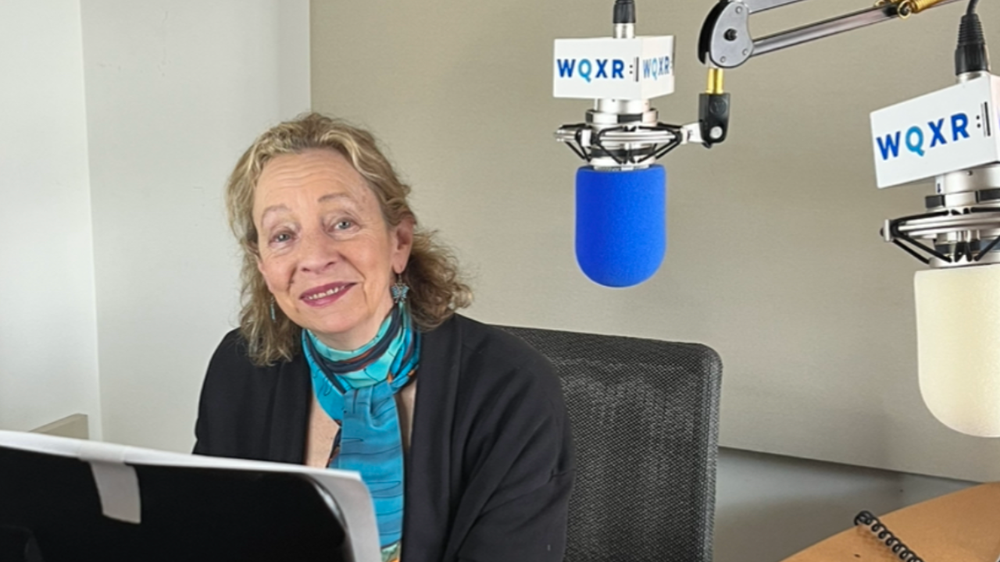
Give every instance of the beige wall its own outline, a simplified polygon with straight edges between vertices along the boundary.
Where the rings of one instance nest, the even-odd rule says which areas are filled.
[[[97,439],[101,434],[101,411],[98,375],[97,332],[84,76],[80,6],[77,0],[48,1],[18,0],[0,2],[0,123],[0,241],[0,337],[0,429],[26,431],[79,412],[90,419],[89,433]]]
[[[216,0],[211,2],[106,0],[82,3],[83,42],[97,300],[97,328],[104,439],[111,442],[175,451],[191,451],[199,395],[208,362],[223,336],[238,322],[238,248],[226,226],[223,193],[225,180],[240,155],[260,132],[309,108],[308,0]]]
[[[664,160],[669,174],[669,251],[659,275],[636,289],[610,290],[594,286],[580,274],[573,258],[573,176],[579,161],[551,135],[560,124],[581,121],[587,102],[551,99],[550,57],[554,37],[609,36],[612,0],[468,2],[345,2],[312,0],[312,107],[371,127],[384,142],[402,174],[415,186],[415,207],[424,225],[440,230],[474,278],[478,301],[469,314],[484,321],[707,343],[719,351],[725,363],[721,441],[725,446],[866,466],[976,480],[1000,477],[1000,443],[957,435],[934,420],[923,405],[917,387],[912,277],[919,263],[878,238],[882,220],[920,211],[927,186],[876,191],[868,132],[868,112],[951,84],[952,55],[961,6],[948,6],[904,22],[886,24],[754,60],[726,77],[734,102],[731,140],[711,151],[685,146]],[[675,34],[678,39],[678,92],[655,102],[665,122],[693,121],[704,76],[693,47],[711,1],[659,2],[637,1],[640,34]],[[756,34],[864,7],[866,3],[811,3],[759,16]],[[985,2],[980,10],[992,44],[1000,46],[999,7]]]

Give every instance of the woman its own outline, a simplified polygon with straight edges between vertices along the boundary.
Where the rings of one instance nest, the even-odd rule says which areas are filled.
[[[226,196],[230,224],[243,249],[243,306],[239,328],[226,335],[211,360],[201,394],[195,453],[357,470],[373,494],[384,560],[396,560],[403,551],[407,562],[563,560],[567,507],[573,472],[569,429],[559,384],[546,360],[519,339],[454,313],[471,302],[470,289],[460,281],[454,258],[419,228],[406,198],[410,188],[402,184],[369,133],[315,113],[267,130],[243,155],[228,181]]]

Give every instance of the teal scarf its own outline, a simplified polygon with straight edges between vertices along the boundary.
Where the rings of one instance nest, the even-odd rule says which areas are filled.
[[[404,464],[400,427],[394,394],[414,376],[419,363],[420,339],[403,302],[394,307],[373,340],[358,350],[346,352],[330,348],[321,342],[309,331],[303,330],[303,348],[310,368],[313,387],[317,400],[326,413],[341,426],[332,448],[328,467],[357,471],[368,487],[373,499],[384,559],[392,559],[397,556],[402,535]]]

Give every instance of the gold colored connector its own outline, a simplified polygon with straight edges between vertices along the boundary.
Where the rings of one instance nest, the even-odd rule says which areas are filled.
[[[913,14],[917,14],[940,3],[945,0],[903,0],[898,3],[897,13],[901,19],[905,19]]]
[[[708,83],[707,94],[722,94],[724,91],[724,75],[722,69],[714,68],[710,68],[708,75]]]

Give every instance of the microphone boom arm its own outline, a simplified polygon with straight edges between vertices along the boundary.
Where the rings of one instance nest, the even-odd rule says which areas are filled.
[[[876,6],[774,34],[755,40],[749,32],[749,19],[752,14],[800,2],[805,0],[720,0],[707,17],[702,28],[699,43],[699,56],[703,64],[720,69],[735,68],[747,62],[750,58],[863,27],[896,19],[903,19],[933,7],[952,3],[959,0],[881,0]]]
[[[925,199],[926,213],[886,221],[881,232],[883,239],[896,245],[923,263],[935,268],[962,267],[978,264],[1000,264],[1000,162],[988,162],[966,169],[945,171],[936,175],[936,194]],[[723,104],[728,108],[729,100],[722,87],[723,69],[738,67],[754,57],[863,27],[895,19],[903,19],[937,6],[954,3],[959,0],[881,0],[873,7],[755,39],[749,33],[749,19],[752,14],[799,2],[804,0],[720,0],[708,14],[701,31],[698,48],[700,61],[709,68],[709,90],[703,95],[699,114],[703,133],[712,117],[711,104]],[[978,18],[975,14],[976,0],[970,0],[966,15],[962,21],[956,53],[956,74],[961,82],[986,79],[989,74],[989,59]],[[705,135],[705,146],[709,147],[725,139],[728,120],[728,111],[719,135]],[[913,177],[905,176],[886,181],[884,187],[914,181]],[[988,111],[991,101],[984,101],[984,112]],[[986,100],[994,99],[991,90]],[[994,120],[984,114],[983,120]],[[948,96],[948,102],[958,103]]]
[[[723,90],[723,69],[739,67],[753,57],[791,47],[826,37],[894,19],[903,19],[936,6],[953,3],[960,0],[879,0],[874,7],[850,13],[756,39],[751,36],[749,29],[749,18],[753,14],[800,2],[805,0],[720,0],[709,13],[701,29],[698,49],[700,61],[709,67],[709,85],[706,93],[701,94],[699,104],[699,120],[704,146],[709,148],[724,141],[728,137],[730,98]]]

